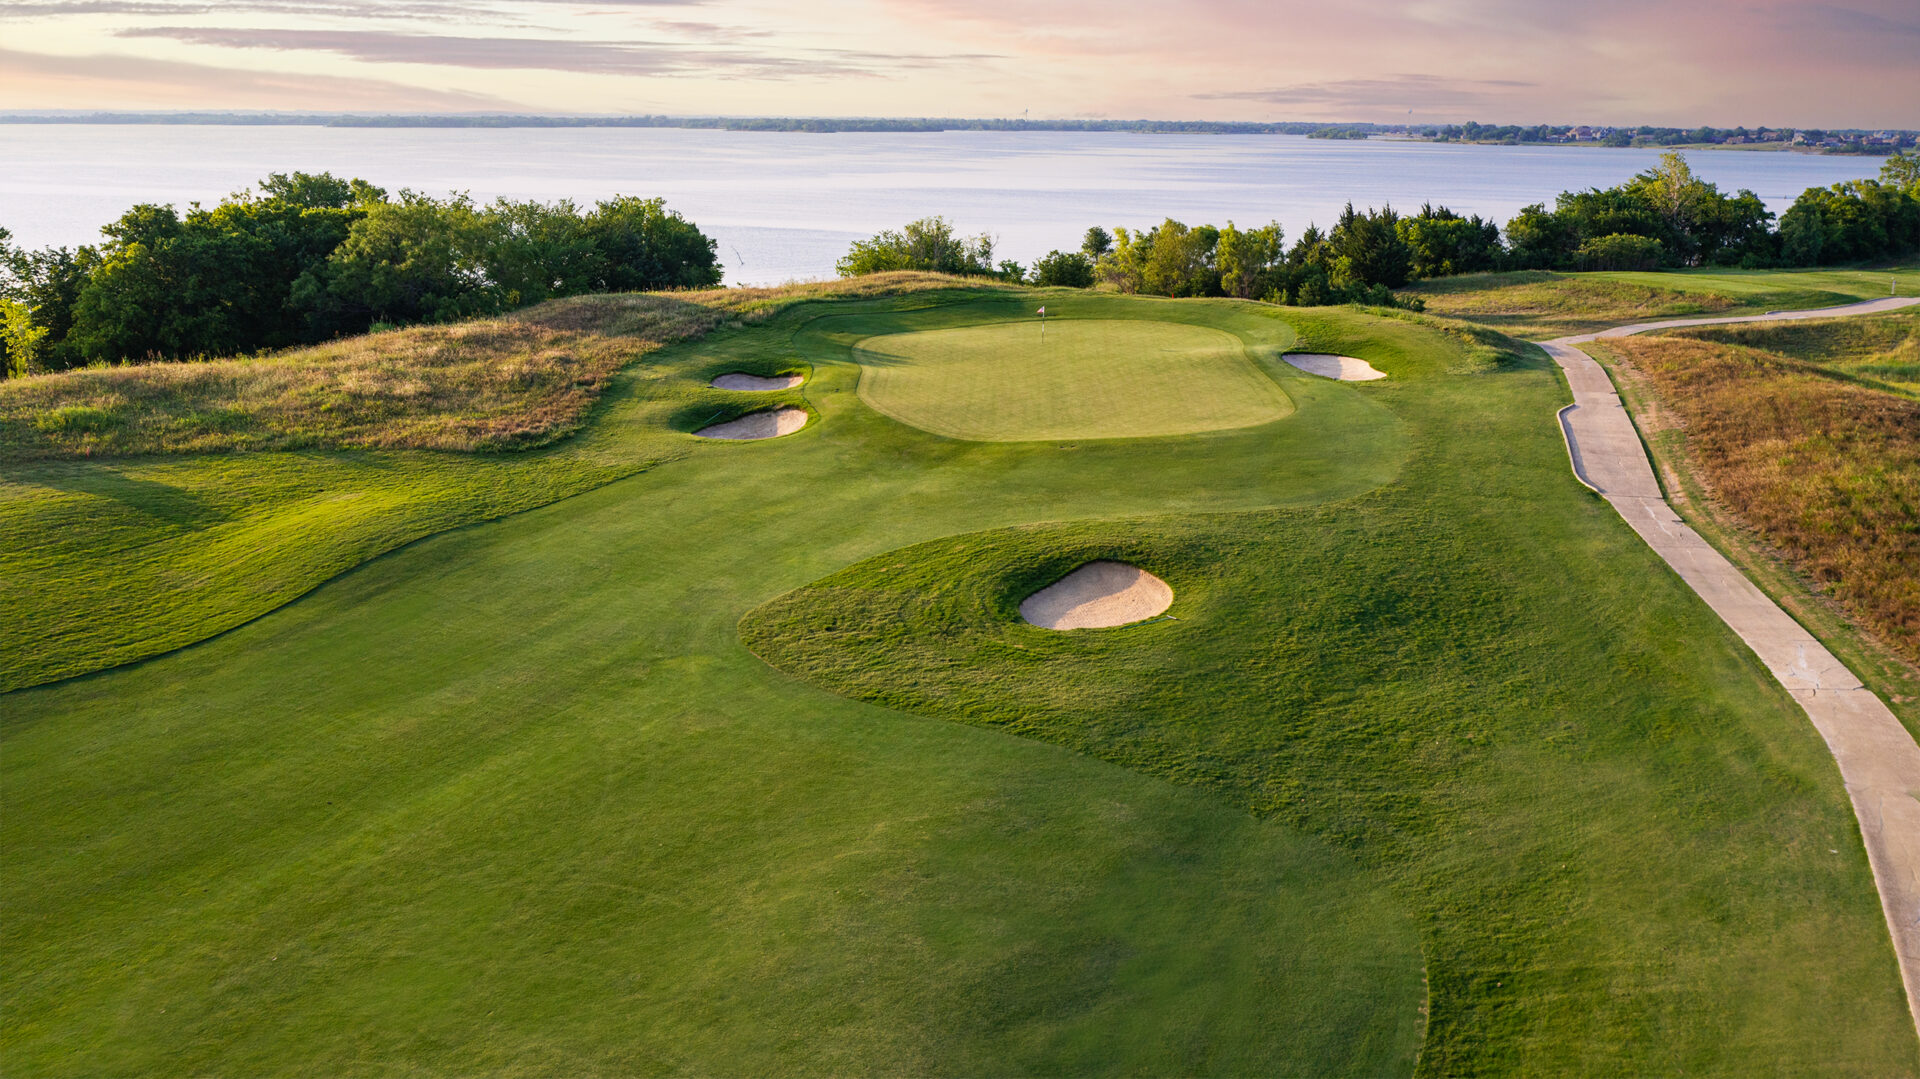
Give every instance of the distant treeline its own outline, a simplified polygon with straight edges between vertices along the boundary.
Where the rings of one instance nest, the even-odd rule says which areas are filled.
[[[107,240],[98,246],[19,251],[0,227],[0,371],[12,375],[105,362],[232,355],[313,343],[383,325],[446,321],[490,314],[564,295],[716,285],[721,279],[714,241],[655,199],[618,197],[583,210],[573,204],[499,201],[477,206],[462,195],[440,200],[405,190],[395,197],[360,180],[296,173],[271,175],[255,192],[238,193],[211,209],[139,205],[102,230]]]
[[[1470,121],[1462,125],[1409,126],[1407,133],[1444,142],[1456,141],[1483,144],[1545,144],[1585,142],[1610,147],[1650,147],[1696,145],[1771,145],[1781,148],[1803,148],[1832,153],[1888,154],[1914,147],[1920,134],[1910,130],[1747,128],[1724,129],[1711,127],[1683,128],[1647,126],[1596,127],[1557,125],[1484,125]]]
[[[829,133],[852,132],[901,133],[961,131],[1035,131],[1234,135],[1282,134],[1307,135],[1327,127],[1327,122],[1283,122],[1279,123],[1141,120],[1071,120],[837,117],[696,117],[653,115],[623,116],[545,116],[514,114],[375,114],[202,112],[176,113],[106,112],[78,114],[0,113],[0,124],[142,124],[445,128],[655,128],[743,131]],[[1343,125],[1372,130],[1374,125]]]
[[[1176,296],[1232,296],[1301,305],[1359,302],[1387,305],[1399,302],[1392,291],[1418,279],[1506,269],[1637,270],[1713,265],[1756,268],[1857,262],[1906,255],[1920,248],[1920,157],[1908,155],[1886,161],[1880,178],[1806,190],[1773,228],[1774,216],[1751,190],[1728,195],[1694,175],[1681,154],[1667,153],[1659,165],[1614,188],[1561,193],[1551,210],[1544,203],[1526,207],[1502,229],[1493,221],[1429,206],[1407,217],[1389,207],[1357,212],[1350,204],[1328,231],[1310,225],[1290,247],[1278,222],[1255,228],[1190,226],[1170,219],[1149,230],[1089,228],[1079,251],[1053,251],[1029,268],[1007,259],[995,263],[990,237],[957,238],[944,219],[931,218],[856,243],[837,267],[843,276],[902,269],[925,269],[1047,286],[1090,287],[1101,284],[1126,292]]]
[[[1915,145],[1920,132],[1864,129],[1797,129],[1789,127],[1684,128],[1651,126],[1489,125],[1472,122],[1458,125],[1384,124],[1361,122],[1241,122],[1089,119],[820,117],[552,116],[517,114],[383,114],[222,112],[0,113],[0,124],[143,124],[448,128],[661,128],[814,133],[913,133],[962,131],[1063,132],[1124,132],[1149,134],[1300,135],[1321,138],[1361,139],[1374,135],[1402,135],[1446,141],[1503,144],[1588,142],[1611,146],[1713,145],[1776,142],[1835,152],[1883,153]]]

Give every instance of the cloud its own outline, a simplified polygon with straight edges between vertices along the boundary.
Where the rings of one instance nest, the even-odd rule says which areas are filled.
[[[1536,88],[1536,83],[1518,80],[1460,80],[1425,74],[1406,74],[1374,78],[1345,79],[1258,90],[1199,93],[1191,96],[1199,100],[1249,101],[1272,105],[1299,105],[1332,108],[1376,109],[1386,107],[1428,110],[1486,106],[1512,100],[1516,91]]]
[[[191,44],[228,48],[324,52],[368,63],[409,63],[486,70],[509,69],[547,70],[600,75],[664,77],[724,73],[737,77],[768,78],[832,75],[871,76],[891,68],[918,68],[994,58],[983,54],[933,55],[831,50],[801,50],[788,54],[695,47],[670,42],[565,40],[420,34],[385,31],[227,28],[164,26],[126,29],[116,35],[125,38],[164,38]]]
[[[381,80],[241,70],[123,55],[58,56],[0,49],[0,96],[24,108],[124,108],[131,101],[144,108],[198,108],[215,99],[226,109],[279,109],[339,111],[523,111],[519,105],[489,95],[426,89]]]

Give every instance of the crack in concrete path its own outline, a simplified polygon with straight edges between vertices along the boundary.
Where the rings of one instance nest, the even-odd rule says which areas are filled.
[[[1540,342],[1567,375],[1575,405],[1558,413],[1576,477],[1606,498],[1621,516],[1733,629],[1806,712],[1834,756],[1853,807],[1879,893],[1916,1029],[1920,1031],[1920,796],[1920,746],[1887,707],[1849,669],[1682,520],[1665,501],[1633,423],[1602,366],[1575,345],[1662,328],[1864,315],[1920,304],[1917,298],[1890,298],[1824,309],[1643,323]]]

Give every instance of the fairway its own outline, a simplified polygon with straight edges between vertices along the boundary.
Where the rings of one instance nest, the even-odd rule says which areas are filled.
[[[947,437],[980,441],[1011,441],[1164,436],[1259,425],[1287,416],[1294,408],[1284,391],[1250,362],[1236,336],[1204,326],[1138,320],[1053,318],[1042,335],[1039,319],[876,336],[860,342],[856,355],[862,368],[859,395],[879,412],[916,427]]]
[[[932,340],[946,379],[1034,366],[989,344],[1033,332],[1031,291],[959,289],[789,307],[629,364],[577,440],[524,456],[326,452],[22,463],[0,478],[2,534],[58,536],[0,583],[0,621],[30,629],[0,644],[21,686],[73,669],[74,653],[15,645],[40,634],[84,641],[88,608],[39,598],[119,585],[125,647],[152,659],[0,695],[1,1056],[10,1075],[407,1074],[1893,1075],[1920,1072],[1920,1059],[1856,826],[1824,745],[1767,672],[1607,506],[1574,482],[1552,417],[1565,391],[1541,355],[1493,349],[1456,328],[1348,311],[1040,292],[1060,327],[1092,327],[1070,364],[1206,386],[1181,397],[1191,433],[941,437],[870,407],[867,380]],[[161,571],[115,578],[119,550],[241,590],[294,596],[370,543],[344,506],[524,474],[571,498],[408,543],[243,624],[168,601]],[[1020,604],[1089,563],[1125,563],[1161,581],[1164,618],[1062,633],[1023,621]],[[694,437],[711,418],[804,407],[805,427],[751,444]],[[1345,383],[1295,370],[1282,356],[1294,346],[1361,359],[1388,377]],[[805,364],[807,382],[754,400],[711,385],[723,373],[773,376]],[[229,568],[230,551],[293,501],[304,512],[271,549]],[[1047,418],[1038,397],[995,415],[1003,432]],[[1116,406],[1149,423],[1173,405],[1145,394]],[[113,514],[110,537],[62,524]],[[1219,422],[1254,399],[1266,418]]]

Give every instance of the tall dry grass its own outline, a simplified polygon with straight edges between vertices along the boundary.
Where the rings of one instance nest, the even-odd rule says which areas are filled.
[[[1494,325],[1510,333],[1552,334],[1582,332],[1630,322],[1716,313],[1736,306],[1734,298],[1706,291],[1687,291],[1585,276],[1574,276],[1542,271],[1463,275],[1422,281],[1403,291],[1408,295],[1421,297],[1428,313]]]
[[[1680,336],[1752,347],[1821,366],[1907,393],[1920,395],[1920,309],[1911,308],[1879,316],[1705,327],[1676,332]]]
[[[260,357],[93,368],[0,381],[0,460],[324,447],[399,448],[470,451],[521,449],[549,444],[578,430],[617,370],[666,345],[698,338],[725,324],[760,322],[797,303],[973,286],[974,282],[932,274],[896,273],[844,281],[675,293],[596,295],[556,300],[499,318],[386,331]]]
[[[1655,392],[1659,403],[1683,429],[1686,452],[1711,496],[1908,661],[1920,662],[1920,401],[1819,373],[1788,357],[1723,342],[1681,337],[1636,337],[1607,341],[1607,347]]]

